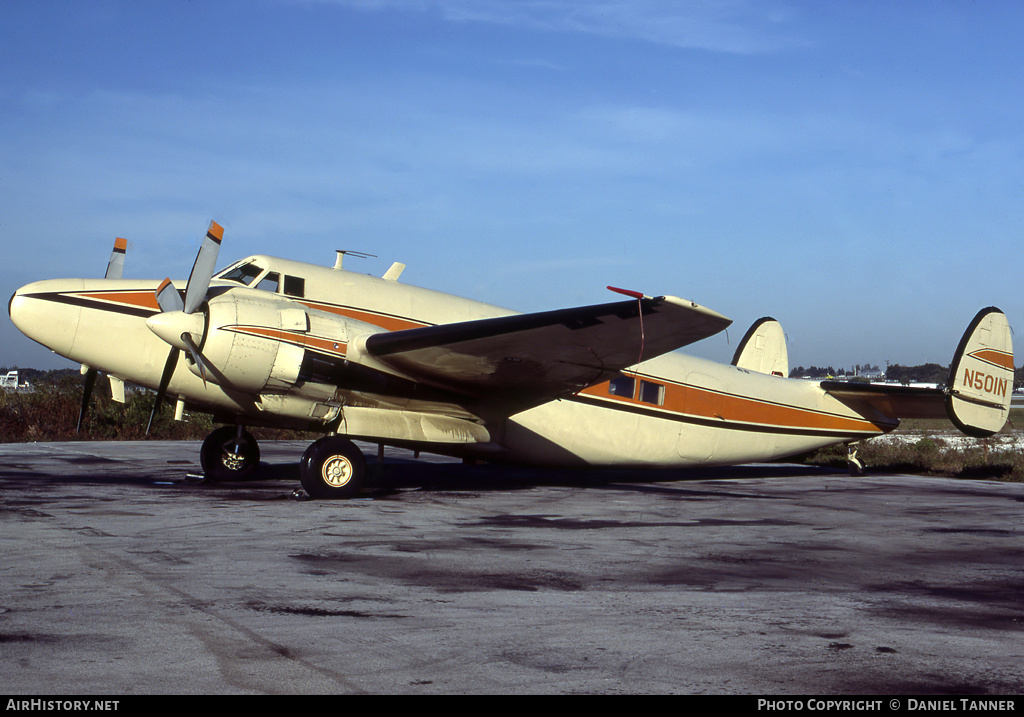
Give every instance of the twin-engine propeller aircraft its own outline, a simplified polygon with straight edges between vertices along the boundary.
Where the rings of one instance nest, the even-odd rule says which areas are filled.
[[[947,417],[969,436],[988,436],[1000,430],[1007,419],[1013,379],[1011,332],[1003,312],[987,307],[973,319],[954,355],[946,388],[931,389],[789,379],[784,335],[777,321],[762,318],[747,332],[729,366],[673,352],[724,330],[731,320],[689,300],[617,290],[629,298],[596,305],[525,314],[399,283],[403,265],[395,263],[381,279],[342,269],[343,251],[332,268],[255,255],[214,274],[223,229],[212,222],[183,291],[168,279],[160,283],[121,279],[125,242],[118,239],[105,279],[44,280],[18,289],[8,305],[12,321],[30,338],[84,366],[83,416],[98,371],[108,375],[116,398],[127,380],[157,390],[154,414],[167,397],[176,397],[178,408],[209,412],[226,425],[214,430],[200,448],[205,475],[216,480],[249,477],[259,464],[259,446],[245,427],[259,425],[319,430],[326,434],[305,450],[300,468],[302,486],[313,497],[351,497],[363,486],[367,464],[352,438],[467,458],[552,466],[684,466],[733,464],[778,459],[831,444],[852,443],[894,430],[903,417]]]

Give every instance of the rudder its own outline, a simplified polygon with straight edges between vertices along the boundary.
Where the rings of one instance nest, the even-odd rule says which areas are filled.
[[[946,409],[950,419],[965,434],[976,437],[988,437],[1002,429],[1008,417],[1014,379],[1014,369],[1011,330],[1004,313],[995,307],[988,307],[977,314],[963,335],[952,362],[947,383]]]

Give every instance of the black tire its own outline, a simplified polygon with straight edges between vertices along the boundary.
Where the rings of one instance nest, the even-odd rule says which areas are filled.
[[[851,477],[857,477],[865,475],[868,467],[858,458],[850,458],[848,461],[848,472]]]
[[[328,436],[315,441],[304,453],[300,465],[300,480],[305,491],[313,498],[334,499],[344,499],[354,497],[362,488],[366,475],[366,463],[362,452],[351,440],[338,436]]]
[[[260,457],[258,442],[248,432],[243,430],[241,443],[237,445],[237,428],[233,426],[222,426],[209,434],[201,446],[200,461],[205,476],[212,481],[241,481],[250,479],[258,468]]]

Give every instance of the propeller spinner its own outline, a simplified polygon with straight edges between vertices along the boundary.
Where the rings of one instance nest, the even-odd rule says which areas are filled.
[[[207,369],[200,352],[196,337],[200,340],[204,332],[205,321],[198,310],[205,299],[215,268],[224,229],[212,220],[195,261],[186,286],[184,300],[168,277],[162,282],[155,293],[161,312],[147,319],[147,327],[171,346],[162,375],[146,432],[149,433],[154,418],[165,397],[167,389],[177,364],[180,351],[187,351],[198,367],[205,383]]]

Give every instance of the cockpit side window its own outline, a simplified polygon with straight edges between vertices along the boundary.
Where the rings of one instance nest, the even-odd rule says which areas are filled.
[[[217,277],[226,280],[235,281],[244,285],[249,286],[255,278],[263,272],[262,268],[252,263],[247,263],[227,270]]]
[[[304,298],[304,287],[305,285],[304,278],[287,275],[284,276],[284,293],[287,295],[300,298]]]
[[[260,290],[277,293],[280,285],[280,275],[276,272],[268,272],[260,281],[255,288]]]

